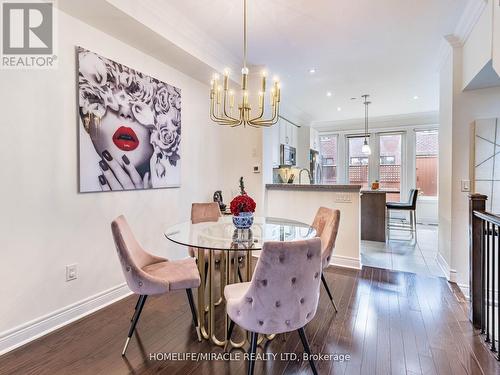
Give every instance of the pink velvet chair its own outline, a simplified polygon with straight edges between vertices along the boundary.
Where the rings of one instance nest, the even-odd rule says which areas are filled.
[[[305,352],[311,354],[308,342],[303,328],[315,315],[319,298],[319,284],[322,271],[321,248],[321,241],[318,237],[305,241],[283,242],[268,242],[264,244],[252,278],[250,282],[231,284],[225,287],[224,293],[226,300],[227,314],[231,320],[227,335],[229,341],[235,324],[251,332],[250,356],[248,374],[252,374],[254,367],[254,356],[256,351],[257,339],[258,334],[278,334],[298,330]],[[318,373],[311,358],[309,362],[314,374]]]
[[[211,202],[209,203],[193,203],[191,210],[191,222],[194,224],[206,222],[217,222],[222,215],[220,211],[219,204],[216,202]],[[212,250],[216,264],[220,262],[222,254],[222,251],[218,250]],[[188,251],[190,256],[196,258],[198,254],[198,249],[189,246]],[[205,262],[205,275],[207,274],[208,266],[208,252],[209,250],[205,250],[204,258]],[[240,266],[245,256],[244,253],[238,252],[238,262]],[[238,267],[238,275],[241,282],[242,278],[240,267]],[[235,252],[231,252],[230,256],[232,261],[234,261],[234,256]]]
[[[166,294],[172,291],[185,289],[186,291],[193,321],[199,341],[201,341],[199,325],[191,289],[199,287],[200,283],[200,276],[194,259],[190,258],[174,261],[169,261],[164,258],[158,257],[145,251],[136,240],[123,214],[111,223],[112,232],[122,270],[129,288],[135,293],[139,295],[132,321],[122,354],[124,356],[148,295]]]
[[[329,266],[332,254],[334,249],[339,227],[340,217],[340,211],[324,207],[320,207],[317,212],[314,220],[312,226],[316,230],[318,238],[320,236],[322,247],[322,270]],[[322,282],[333,306],[336,313],[338,310],[329,288],[323,271],[321,275]]]

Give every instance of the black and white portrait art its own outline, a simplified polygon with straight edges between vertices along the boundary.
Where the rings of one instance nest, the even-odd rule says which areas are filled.
[[[80,168],[80,192],[86,192],[176,187],[180,186],[181,99],[181,90],[175,87],[85,49],[78,47],[79,116]]]

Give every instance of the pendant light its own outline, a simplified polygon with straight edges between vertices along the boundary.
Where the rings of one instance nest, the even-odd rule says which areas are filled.
[[[368,141],[369,134],[368,133],[368,107],[370,103],[372,102],[368,101],[369,96],[370,95],[366,94],[361,96],[364,98],[365,112],[365,127],[364,142],[362,148],[362,153],[365,155],[371,155],[371,149],[369,144]]]

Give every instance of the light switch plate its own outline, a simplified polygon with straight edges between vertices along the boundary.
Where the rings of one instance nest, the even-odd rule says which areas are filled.
[[[77,264],[66,265],[66,281],[71,281],[77,279]]]
[[[470,180],[461,180],[461,191],[464,192],[470,192],[471,190],[470,184]]]

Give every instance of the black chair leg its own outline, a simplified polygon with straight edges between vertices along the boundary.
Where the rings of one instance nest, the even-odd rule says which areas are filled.
[[[243,277],[242,279],[241,271],[239,267],[239,264],[235,265],[238,267],[238,273],[239,281],[242,282],[243,282]]]
[[[136,314],[137,310],[138,307],[143,296],[141,295],[139,295],[139,297],[136,303],[134,310],[134,312],[130,320],[132,322]]]
[[[199,326],[199,322],[196,309],[193,298],[192,291],[191,289],[186,289],[187,296],[192,315],[193,323],[197,334],[198,340],[199,342],[203,341],[201,339],[201,334]]]
[[[304,328],[303,327],[298,329],[298,332],[304,348],[305,352],[308,354],[308,358],[310,366],[314,375],[317,375],[317,371],[313,360],[312,360],[310,347],[305,334]]]
[[[230,324],[227,333],[227,339],[226,343],[224,347],[224,351],[226,351],[230,341],[234,327],[235,323],[231,319]]]
[[[338,312],[338,310],[332,295],[330,291],[325,277],[324,276],[323,272],[321,275],[322,282],[330,299],[336,313]]]
[[[249,358],[248,372],[246,373],[249,375],[253,375],[255,364],[255,355],[257,346],[257,342],[258,334],[254,332],[251,332],[251,340]]]
[[[139,300],[138,303],[137,309],[134,315],[125,344],[122,352],[122,356],[124,356],[126,352],[128,345],[133,334],[137,323],[141,314],[143,308],[146,300],[147,299],[147,295],[141,295]]]

